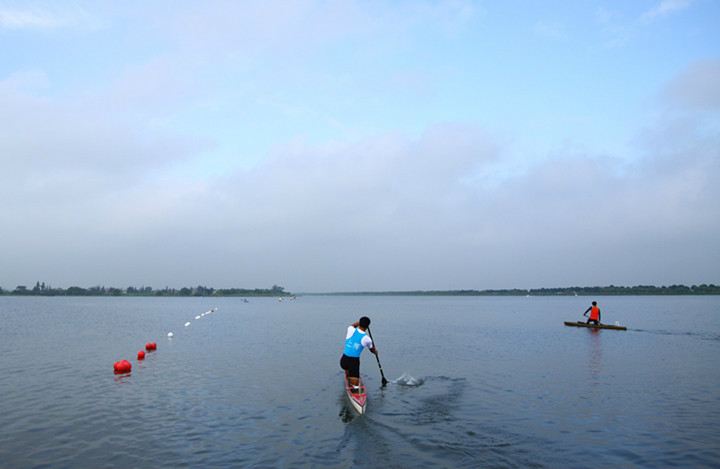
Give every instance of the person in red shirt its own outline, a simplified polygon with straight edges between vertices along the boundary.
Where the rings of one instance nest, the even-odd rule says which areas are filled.
[[[590,315],[586,323],[586,324],[590,324],[592,322],[597,325],[601,324],[600,323],[600,319],[601,315],[600,310],[597,306],[597,302],[593,300],[592,306],[587,309],[583,315],[583,316],[587,316],[589,311]]]

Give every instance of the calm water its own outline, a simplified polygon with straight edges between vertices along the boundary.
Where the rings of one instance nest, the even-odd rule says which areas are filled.
[[[296,300],[216,298],[0,298],[0,467],[328,467],[351,468],[380,467],[638,467],[720,467],[720,297],[491,298],[301,297]],[[345,405],[339,361],[346,327],[364,313],[369,315],[385,376],[392,382],[383,389],[376,361],[365,351],[360,368],[370,391],[367,415],[358,416]],[[578,320],[593,298],[599,302],[605,323],[621,322],[629,331],[597,331],[563,326],[563,320]],[[114,375],[111,364],[123,358],[133,362],[131,375]],[[136,360],[137,352],[152,340],[159,346],[143,363]],[[195,321],[195,316],[216,308],[215,312]]]

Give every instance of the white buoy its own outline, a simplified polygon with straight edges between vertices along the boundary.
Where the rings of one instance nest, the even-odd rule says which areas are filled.
[[[200,316],[196,316],[195,319],[195,320],[199,320],[200,318]]]
[[[184,326],[187,327],[189,327],[191,323],[190,322],[186,322]]]
[[[174,336],[172,332],[169,332],[168,334],[168,338],[173,338],[173,336]]]

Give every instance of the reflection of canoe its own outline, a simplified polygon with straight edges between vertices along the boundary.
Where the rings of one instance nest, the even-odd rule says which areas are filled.
[[[627,330],[626,326],[620,326],[600,324],[600,325],[591,324],[587,324],[584,322],[573,322],[565,321],[564,324],[568,326],[586,327],[590,328],[601,329]]]
[[[345,380],[346,390],[346,394],[351,405],[357,412],[361,414],[365,413],[367,396],[366,390],[362,377],[359,378],[359,388],[352,389],[350,384],[347,378]]]

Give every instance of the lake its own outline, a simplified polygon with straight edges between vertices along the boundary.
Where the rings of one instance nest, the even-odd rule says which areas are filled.
[[[24,297],[0,296],[0,467],[106,468],[117,467],[313,467],[317,468],[572,467],[601,468],[720,467],[720,297],[460,297],[306,296],[280,301],[276,298],[228,298]],[[362,315],[368,315],[388,386],[383,387],[375,356],[364,351],[360,369],[368,387],[368,412],[360,417],[346,404],[339,362],[347,326]],[[596,330],[563,326],[563,321],[580,319],[592,300],[597,300],[605,323],[627,325],[628,331]],[[115,375],[112,363],[125,358],[134,365],[130,374]],[[136,353],[153,340],[159,347],[140,362]]]

